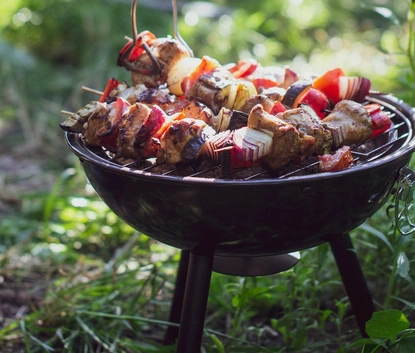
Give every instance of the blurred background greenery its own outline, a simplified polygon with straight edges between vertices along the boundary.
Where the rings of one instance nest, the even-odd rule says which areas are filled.
[[[181,10],[179,30],[184,38],[194,50],[196,56],[209,55],[216,58],[223,64],[246,57],[255,57],[265,65],[289,65],[298,72],[321,72],[340,65],[349,75],[358,74],[371,78],[375,89],[394,93],[414,105],[412,74],[408,60],[408,13],[410,2],[385,0],[355,1],[342,0],[334,2],[325,0],[267,1],[216,1],[196,1],[178,2]],[[61,163],[65,160],[63,151],[55,149],[63,141],[57,125],[62,118],[59,113],[60,109],[73,110],[94,98],[79,89],[84,85],[101,90],[110,76],[129,80],[129,73],[115,65],[118,52],[125,42],[124,36],[131,36],[130,0],[93,0],[86,2],[79,0],[11,0],[0,4],[0,76],[4,88],[0,94],[0,112],[3,123],[17,120],[24,135],[24,142],[42,146],[42,153],[50,154]],[[138,16],[138,30],[148,29],[160,37],[172,34],[171,3],[167,0],[149,1],[139,1]],[[13,143],[15,136],[2,136],[3,144]]]
[[[149,296],[154,303],[161,287],[169,295],[174,284],[170,276],[177,264],[178,253],[137,233],[117,219],[95,195],[85,181],[85,177],[74,155],[69,152],[58,124],[64,119],[60,110],[75,111],[97,97],[81,90],[82,85],[102,91],[109,77],[130,81],[130,74],[116,65],[118,53],[131,34],[130,0],[9,0],[0,2],[0,184],[0,284],[20,282],[47,297],[46,305],[38,307],[36,299],[31,309],[35,315],[19,326],[14,320],[0,320],[0,342],[14,342],[9,351],[15,353],[28,332],[38,334],[51,344],[57,340],[70,344],[61,338],[62,331],[43,331],[39,323],[48,318],[49,326],[71,329],[73,342],[81,344],[90,332],[80,325],[80,317],[61,316],[62,307],[74,305],[93,311],[113,312],[127,303],[125,298],[114,297],[111,271],[126,274],[143,269],[139,275],[135,272],[129,281],[120,275],[118,285],[138,290],[137,283],[152,284]],[[210,1],[180,1],[180,33],[198,56],[210,55],[224,64],[252,56],[265,65],[287,65],[299,72],[321,73],[339,66],[349,75],[361,75],[371,79],[373,89],[394,94],[414,106],[415,96],[413,2],[400,0],[333,1],[327,0],[214,0]],[[307,265],[281,277],[287,281],[272,289],[272,279],[253,280],[229,279],[214,275],[211,291],[209,324],[213,327],[224,322],[230,308],[236,310],[233,333],[245,337],[262,329],[251,323],[243,335],[242,319],[255,317],[256,313],[269,309],[276,298],[291,316],[274,323],[286,342],[305,346],[309,328],[316,330],[328,320],[340,330],[346,310],[345,300],[332,299],[324,314],[319,304],[329,298],[338,298],[341,288],[327,246],[303,253],[303,260]],[[388,287],[391,252],[389,242],[384,235],[390,231],[390,222],[383,213],[357,231],[368,276],[380,302]],[[173,34],[171,2],[167,0],[140,0],[137,15],[139,31],[148,29],[160,37]],[[406,272],[398,282],[401,289],[395,296],[409,307],[414,287]],[[234,305],[242,296],[258,290],[263,294],[242,306]],[[144,317],[148,314],[145,300],[127,304]],[[329,342],[345,343],[350,336],[334,337],[330,332]],[[31,337],[31,341],[42,352],[50,350]],[[100,277],[89,272],[98,268],[109,276]],[[296,295],[285,298],[288,285]],[[161,265],[168,275],[160,275],[156,268]],[[291,310],[294,306],[302,308],[302,313]],[[132,293],[129,298],[138,298],[139,294]],[[100,327],[108,334],[106,323]],[[88,298],[97,301],[89,306]],[[61,278],[54,283],[49,278]],[[53,300],[62,297],[64,301]]]

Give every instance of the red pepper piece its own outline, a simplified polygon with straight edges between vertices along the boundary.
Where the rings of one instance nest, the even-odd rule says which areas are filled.
[[[391,127],[392,123],[388,115],[384,113],[379,104],[373,103],[365,106],[371,117],[372,121],[372,134],[371,138],[373,138],[377,136],[387,130]]]
[[[117,87],[120,82],[116,79],[114,78],[110,78],[108,81],[103,93],[100,98],[99,101],[99,102],[103,103],[108,97],[111,91]]]
[[[276,114],[281,113],[287,110],[283,104],[279,101],[275,101],[273,106],[270,112],[271,115],[278,115]]]
[[[142,54],[144,50],[142,46],[144,43],[148,43],[153,40],[157,38],[156,37],[152,32],[146,30],[142,32],[137,36],[137,40],[135,46],[132,50],[130,49],[133,43],[132,39],[127,42],[127,43],[122,49],[119,54],[119,57],[118,62],[125,60],[132,62],[136,61]],[[130,50],[129,57],[125,58],[126,53]]]
[[[229,70],[233,75],[236,78],[244,78],[252,74],[257,68],[259,64],[255,59],[241,59],[243,60],[239,60],[237,64],[230,68]]]
[[[328,97],[330,101],[334,104],[338,103],[340,100],[340,92],[339,79],[341,76],[345,76],[345,74],[341,68],[336,68],[326,72],[326,73],[314,80],[313,85],[314,88],[324,93]]]
[[[258,92],[263,89],[266,89],[279,86],[279,84],[276,79],[265,77],[255,77],[257,78],[253,78],[252,81],[254,85]]]
[[[320,119],[324,119],[327,115],[327,111],[330,107],[330,104],[328,99],[326,95],[322,92],[314,88],[311,88],[305,95],[301,100],[300,103],[303,103],[309,105],[316,113],[319,117]]]

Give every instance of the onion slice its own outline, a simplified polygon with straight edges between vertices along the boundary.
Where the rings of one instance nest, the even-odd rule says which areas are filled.
[[[365,98],[369,92],[371,85],[371,81],[367,78],[351,76],[340,76],[339,79],[339,96],[340,100],[353,100],[359,103],[363,102]]]
[[[248,162],[255,163],[271,151],[272,143],[272,137],[266,133],[260,130],[253,129],[248,127],[243,127],[234,131],[233,138],[234,149],[233,150],[233,155],[238,161],[243,162]]]

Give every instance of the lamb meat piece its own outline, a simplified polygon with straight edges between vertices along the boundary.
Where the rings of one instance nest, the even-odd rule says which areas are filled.
[[[363,142],[371,137],[372,133],[372,120],[370,115],[366,108],[362,104],[349,100],[343,100],[336,104],[333,110],[323,121],[326,126],[330,129],[333,137],[334,147],[337,148],[346,145],[351,145]]]
[[[265,95],[261,94],[257,94],[259,95],[255,95],[248,98],[245,103],[241,109],[241,111],[249,114],[253,107],[257,105],[257,104],[261,104],[266,112],[270,112],[272,110],[274,103],[274,101],[270,98]]]
[[[213,124],[213,119],[214,115],[211,109],[206,106],[205,104],[195,101],[188,101],[188,103],[183,106],[183,111],[186,118],[191,118],[201,120],[205,122],[207,124],[212,126]]]
[[[313,154],[321,155],[330,152],[333,142],[330,130],[321,122],[321,120],[309,106],[303,106],[305,107],[287,110],[284,112],[277,114],[277,117],[293,125],[299,132],[302,138],[311,138],[315,139],[315,143],[308,146],[310,149],[302,151],[304,156],[309,156]]]
[[[299,131],[291,124],[281,119],[266,112],[261,105],[256,105],[251,111],[248,118],[248,127],[261,130],[269,134],[271,134],[273,139],[271,151],[263,157],[262,161],[269,167],[274,170],[276,170],[292,162],[297,163],[301,161],[304,157],[303,153],[305,149],[309,148],[309,145],[315,143],[315,139],[313,138],[302,137]]]
[[[191,87],[186,93],[186,99],[198,101],[206,105],[212,110],[214,114],[218,114],[223,107],[234,110],[240,110],[247,100],[251,95],[249,88],[244,83],[237,80],[226,70],[222,68],[218,68],[211,72],[202,73]]]
[[[97,101],[93,101],[82,108],[75,113],[69,116],[66,120],[59,124],[61,128],[65,131],[71,132],[75,132],[79,133],[83,131],[84,125],[88,120],[90,116],[95,114],[100,115],[106,114],[108,109],[108,103],[102,103]]]
[[[155,88],[167,81],[168,74],[173,66],[179,61],[190,56],[190,54],[186,47],[176,40],[170,37],[168,38],[159,38],[150,42],[150,50],[156,59],[161,69],[153,71],[154,65],[146,51],[135,61],[131,64],[137,69],[132,73],[132,81],[134,85],[139,84],[143,84],[147,87]]]
[[[135,103],[137,102],[148,105],[150,107],[156,105],[165,111],[171,111],[176,109],[177,102],[175,98],[165,89],[160,89],[150,88],[140,92],[136,97]]]
[[[173,120],[168,127],[160,139],[161,147],[157,155],[157,163],[177,164],[183,162],[189,162],[197,158],[198,153],[206,140],[211,136],[215,134],[215,131],[202,120],[188,118],[184,118],[180,120]]]
[[[127,101],[121,98],[119,98],[112,103],[107,105],[105,110],[101,109],[98,109],[88,117],[88,121],[84,124],[81,132],[87,144],[93,146],[102,146],[110,151],[115,152],[117,148],[117,137],[119,129],[124,113],[129,109],[130,105]]]
[[[136,103],[130,107],[129,111],[125,113],[124,117],[119,128],[117,143],[117,153],[125,158],[129,158],[136,159],[140,157],[140,152],[137,146],[136,139],[139,132],[141,128],[147,120],[150,114],[151,110],[147,105],[140,103]]]

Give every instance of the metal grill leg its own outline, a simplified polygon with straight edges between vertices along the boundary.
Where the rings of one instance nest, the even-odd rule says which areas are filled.
[[[365,326],[366,322],[372,317],[375,307],[359,262],[349,234],[345,234],[343,235],[335,235],[330,242],[331,249],[335,258],[346,292],[348,296],[358,324],[360,330],[363,337],[367,337]]]
[[[213,265],[213,251],[209,254],[201,254],[193,251],[190,255],[188,272],[187,277],[183,304],[183,308],[181,316],[179,334],[176,353],[199,353],[201,348],[206,311],[211,277]]]
[[[182,250],[177,272],[174,292],[171,306],[170,313],[169,321],[175,323],[179,324],[183,305],[183,301],[186,283],[186,279],[188,270],[189,262],[190,251],[186,250]],[[167,329],[164,340],[164,344],[171,344],[176,342],[179,332],[179,327],[173,326],[169,326]]]

